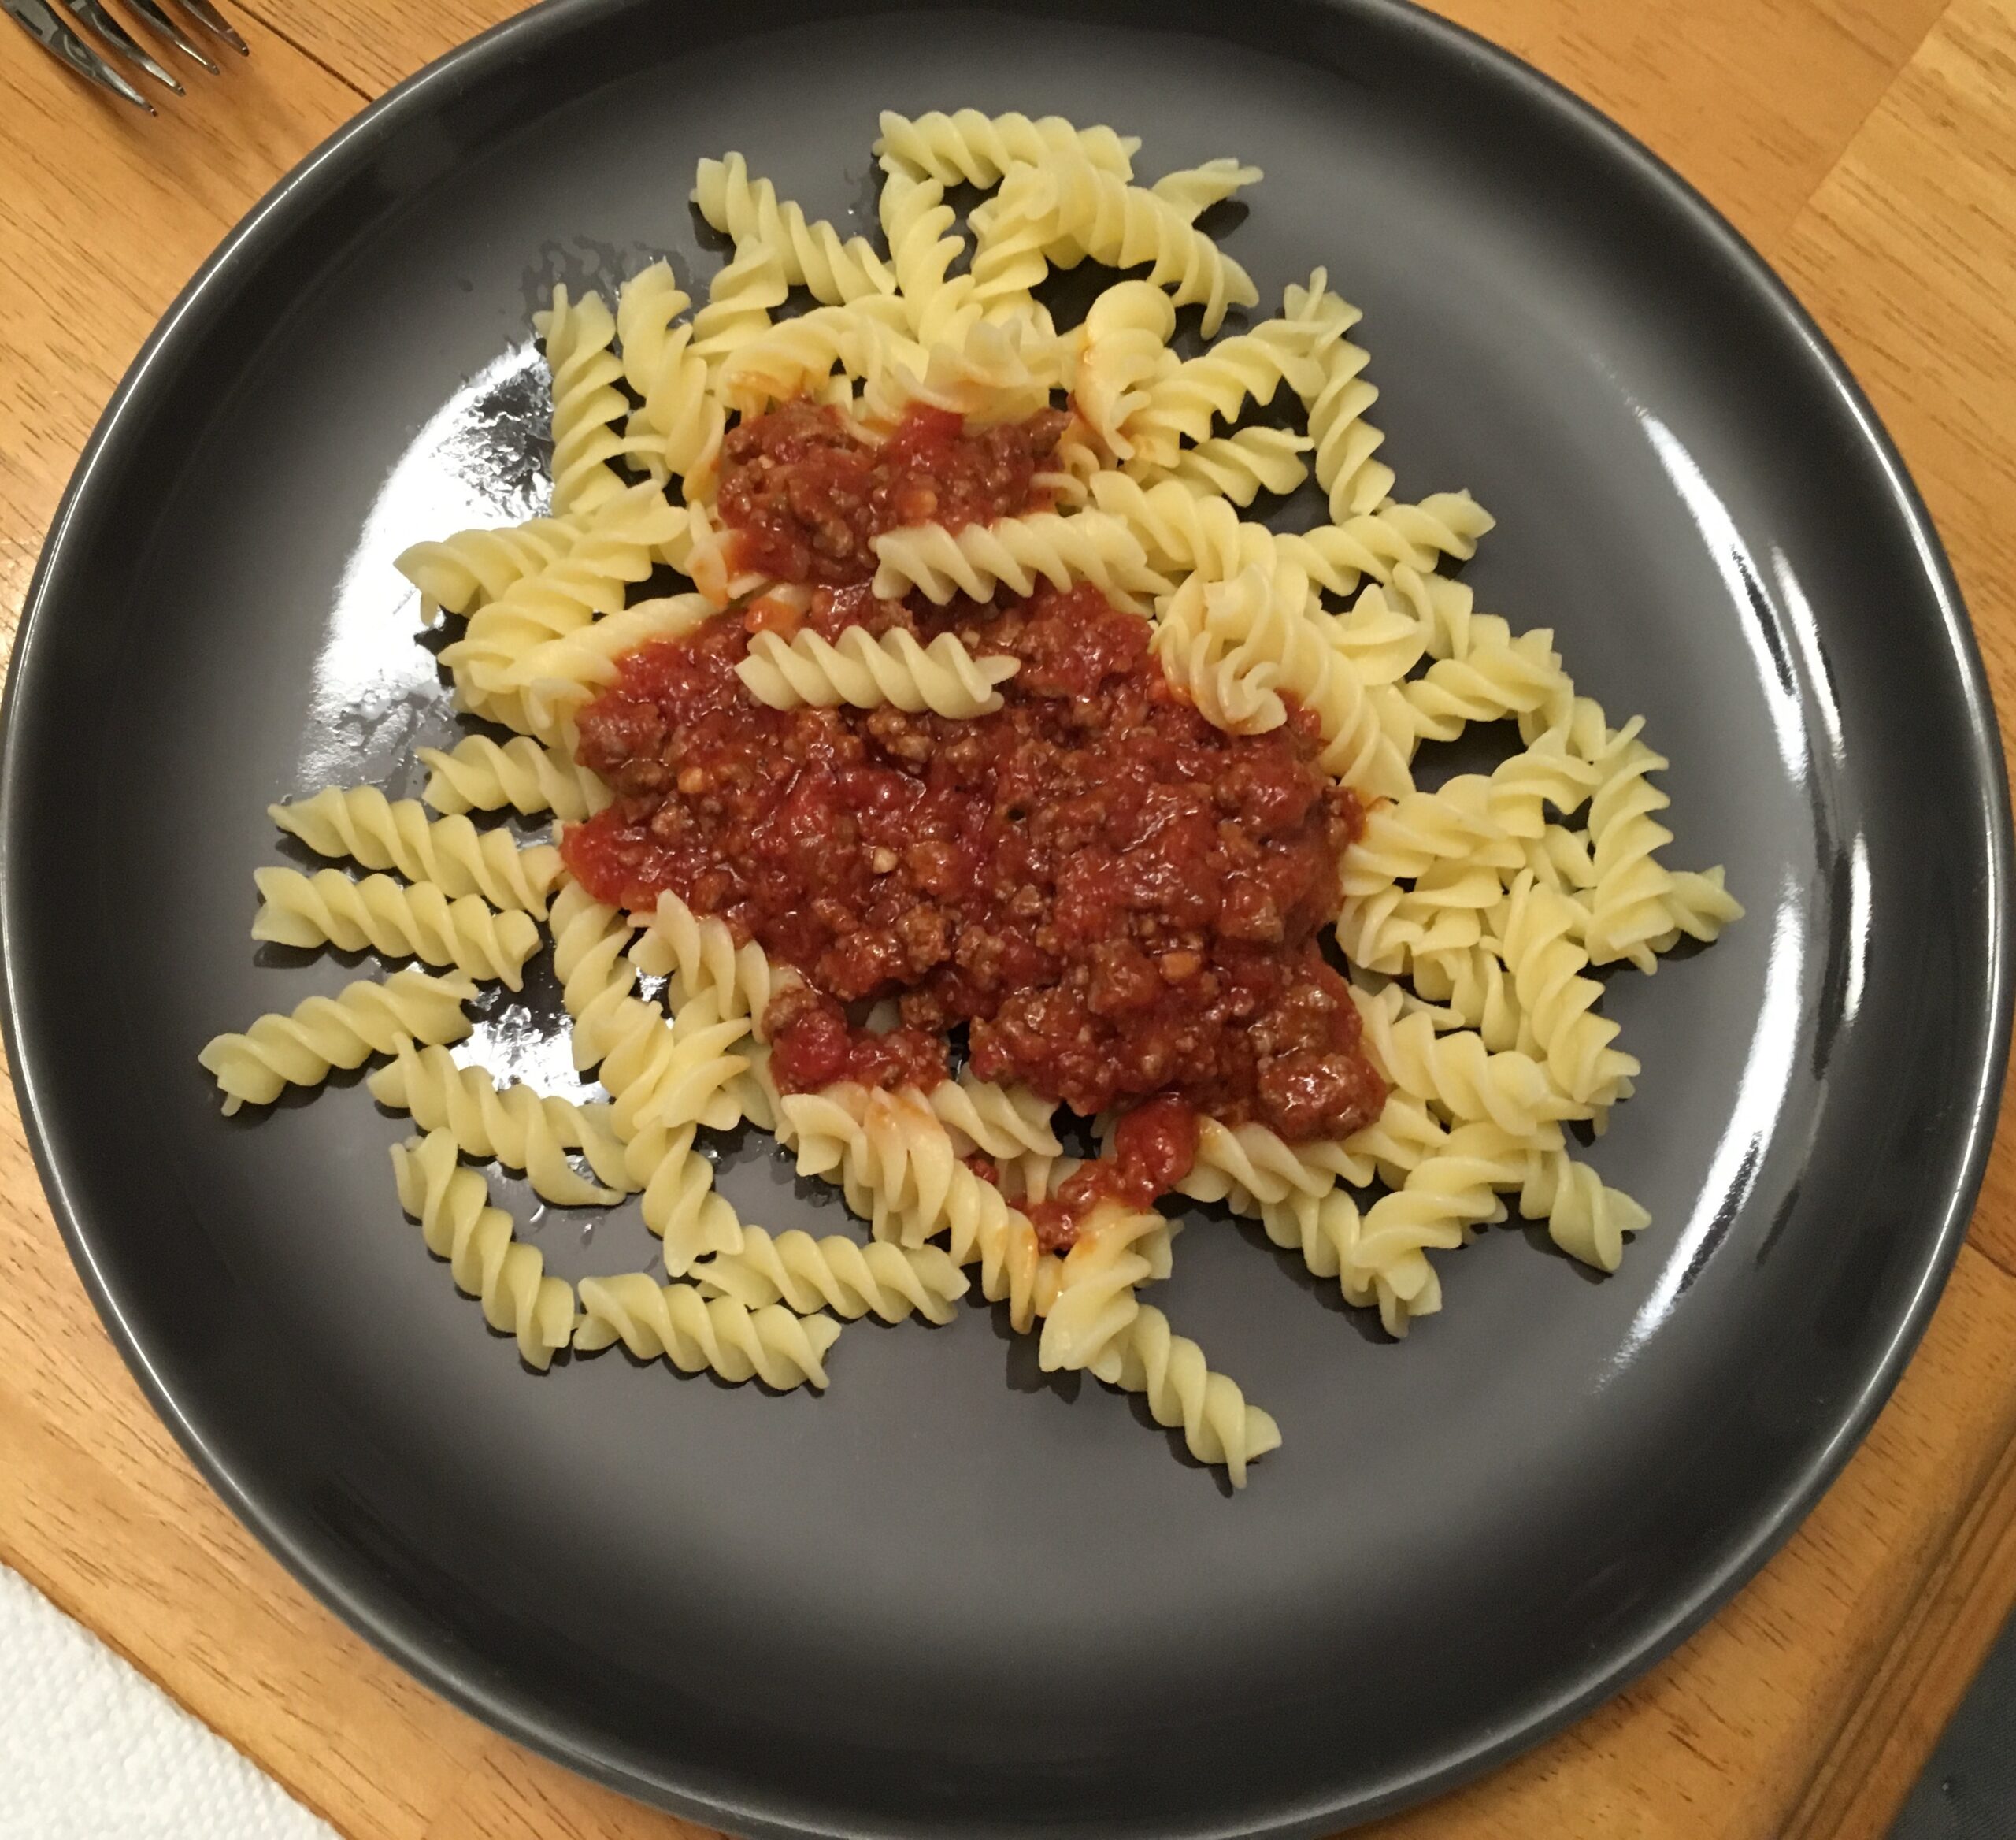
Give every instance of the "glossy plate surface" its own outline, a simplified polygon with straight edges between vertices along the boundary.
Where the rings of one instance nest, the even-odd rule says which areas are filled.
[[[105,421],[53,534],[17,653],[6,751],[4,919],[13,1066],[58,1215],[109,1323],[163,1412],[235,1509],[340,1612],[435,1686],[513,1734],[631,1791],[751,1834],[1151,1836],[1317,1833],[1448,1786],[1607,1693],[1705,1616],[1780,1541],[1863,1430],[1922,1326],[1962,1230],[1988,1137],[2007,1022],[2006,792],[1975,654],[1943,558],[1887,441],[1799,311],[1719,220],[1623,136],[1528,71],[1426,17],[1382,3],[1103,4],[921,13],[584,0],[529,16],[451,58],[361,119],[274,194],[172,313]],[[983,1307],[944,1330],[849,1328],[826,1397],[771,1397],[604,1355],[532,1378],[425,1253],[394,1200],[385,1147],[406,1133],[356,1085],[226,1122],[193,1056],[209,1033],[346,981],[349,966],[250,947],[251,870],[280,854],[265,804],[335,780],[417,789],[402,763],[453,726],[392,557],[409,540],[528,514],[539,503],[542,376],[528,317],[554,281],[606,286],[660,252],[703,277],[720,258],[685,202],[695,157],[736,147],[816,214],[868,211],[876,110],[972,105],[1108,121],[1145,137],[1143,174],[1234,151],[1268,172],[1227,241],[1271,302],[1319,262],[1358,304],[1403,495],[1468,484],[1500,519],[1468,578],[1515,626],[1549,625],[1580,682],[1670,755],[1675,862],[1724,862],[1750,916],[1719,944],[1610,991],[1645,1075],[1592,1159],[1655,1215],[1619,1276],[1601,1282],[1514,1228],[1440,1261],[1448,1308],[1395,1346],[1244,1228],[1194,1222],[1162,1304],[1282,1424],[1286,1441],[1237,1499],[1106,1389],[1049,1380]],[[751,1143],[724,1157],[723,1186],[749,1219],[833,1230],[841,1218]],[[645,1265],[654,1245],[632,1213],[528,1226],[567,1276]],[[531,1020],[484,1025],[491,1063],[567,1080],[543,972]]]

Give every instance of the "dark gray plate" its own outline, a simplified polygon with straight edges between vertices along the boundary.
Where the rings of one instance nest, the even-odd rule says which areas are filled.
[[[904,15],[777,1],[726,10],[584,0],[517,20],[363,116],[258,210],[169,315],[106,417],[51,536],[15,658],[5,764],[6,952],[13,1066],[57,1213],[108,1322],[162,1412],[231,1504],[332,1605],[435,1687],[512,1734],[621,1787],[740,1830],[772,1834],[1191,1835],[1311,1834],[1417,1798],[1502,1758],[1614,1690],[1706,1616],[1781,1541],[1864,1430],[1924,1325],[1967,1218],[1993,1118],[2008,1018],[2007,795],[1975,651],[1937,543],[1886,439],[1808,322],[1725,224],[1618,132],[1519,65],[1430,18],[1377,0],[1083,5]],[[538,396],[527,314],[552,280],[607,282],[661,250],[693,273],[699,243],[685,198],[695,155],[736,147],[817,213],[863,206],[876,109],[970,104],[1109,120],[1145,135],[1144,172],[1236,150],[1269,175],[1228,243],[1272,299],[1319,261],[1363,308],[1390,454],[1410,494],[1467,483],[1502,521],[1469,578],[1517,625],[1551,625],[1582,684],[1673,755],[1674,861],[1724,861],[1750,916],[1719,945],[1610,990],[1646,1074],[1593,1159],[1655,1215],[1619,1276],[1602,1283],[1515,1230],[1440,1261],[1449,1308],[1396,1347],[1237,1226],[1192,1225],[1167,1308],[1282,1423],[1287,1443],[1236,1500],[1114,1393],[1048,1381],[982,1308],[943,1330],[849,1329],[826,1397],[769,1397],[604,1356],[532,1378],[432,1262],[394,1203],[384,1148],[406,1130],[354,1086],[226,1124],[193,1055],[211,1031],[344,981],[348,966],[250,948],[251,868],[276,852],[264,803],[329,781],[385,776],[450,724],[390,558],[406,540],[532,506]],[[646,1263],[647,1236],[628,1215],[595,1230],[551,1217],[530,1228],[569,1276]],[[755,1145],[723,1178],[746,1215],[834,1228]],[[485,1026],[494,1060],[550,1064],[550,1026]]]

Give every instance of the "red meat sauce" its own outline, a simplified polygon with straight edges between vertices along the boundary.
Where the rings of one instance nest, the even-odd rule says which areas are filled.
[[[914,404],[886,441],[873,443],[830,408],[799,399],[738,425],[724,440],[718,505],[724,523],[739,533],[733,555],[735,566],[784,581],[837,586],[867,581],[875,571],[873,538],[894,528],[932,521],[953,529],[1047,507],[1049,497],[1032,481],[1069,421],[1069,414],[1049,410],[1028,420],[967,432],[958,414]]]
[[[1109,1201],[1136,1212],[1180,1183],[1194,1166],[1199,1135],[1196,1110],[1180,1097],[1165,1096],[1146,1100],[1120,1118],[1110,1155],[1084,1164],[1061,1185],[1055,1193],[1026,1208],[1042,1252],[1069,1249],[1083,1220],[1102,1202]]]
[[[743,562],[814,588],[809,609],[774,598],[622,660],[617,681],[581,714],[579,758],[613,788],[613,804],[562,840],[569,868],[601,900],[646,910],[668,888],[806,977],[766,1013],[773,1075],[786,1091],[844,1081],[927,1089],[947,1075],[946,1032],[963,1025],[980,1078],[1021,1081],[1082,1115],[1124,1111],[1114,1157],[1088,1165],[1037,1212],[1046,1245],[1062,1245],[1102,1196],[1141,1206],[1180,1179],[1195,1156],[1196,1113],[1266,1124],[1292,1141],[1348,1134],[1376,1117],[1384,1100],[1347,986],[1318,952],[1315,934],[1339,905],[1339,860],[1363,824],[1357,799],[1317,769],[1314,722],[1303,710],[1268,735],[1234,736],[1212,726],[1166,677],[1149,649],[1150,625],[1087,584],[988,606],[877,602],[863,584],[873,564],[863,535],[915,519],[921,490],[937,493],[930,516],[994,517],[1025,505],[1045,433],[1024,424],[1025,441],[970,436],[914,414],[897,454],[868,450],[873,478],[837,492],[836,449],[797,404],[731,433],[721,504],[750,546]],[[925,644],[948,629],[976,652],[1018,658],[997,713],[960,721],[884,708],[772,710],[750,698],[734,673],[753,631],[806,623],[831,640],[849,625],[909,629]],[[879,1034],[850,1025],[848,1011],[893,996],[901,1025]],[[1011,457],[991,473],[975,453]]]

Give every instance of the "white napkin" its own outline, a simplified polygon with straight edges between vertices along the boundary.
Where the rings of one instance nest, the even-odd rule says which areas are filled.
[[[0,1565],[0,1840],[337,1840],[333,1830],[290,1798],[282,1788],[14,1573]]]

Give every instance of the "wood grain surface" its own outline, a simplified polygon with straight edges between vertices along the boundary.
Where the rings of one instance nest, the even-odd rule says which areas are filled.
[[[1615,116],[1708,194],[1788,276],[1870,391],[1929,499],[1969,598],[2006,725],[2016,693],[2016,0],[1454,0],[1442,10],[1519,53]],[[1398,1840],[1858,1840],[1881,1835],[2016,1594],[2016,1167],[2007,1112],[1970,1241],[1918,1357],[1865,1446],[1783,1552],[1706,1630],[1609,1705],[1493,1777],[1374,1831]],[[481,1728],[416,1685],[308,1598],[222,1508],[143,1401],[91,1309],[46,1211],[9,1095],[0,1091],[0,1555],[354,1840],[666,1840],[699,1831],[591,1786]],[[229,226],[280,174],[372,95],[511,9],[505,0],[234,0],[253,54],[150,122],[82,87],[17,32],[0,32],[0,645],[10,642],[35,555],[90,427],[155,319]]]

